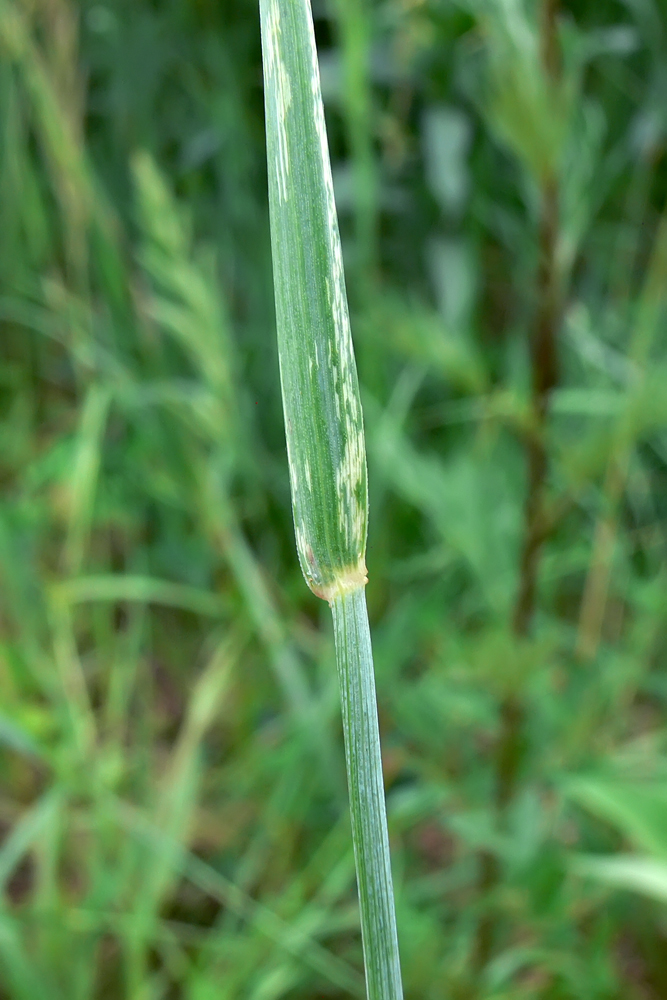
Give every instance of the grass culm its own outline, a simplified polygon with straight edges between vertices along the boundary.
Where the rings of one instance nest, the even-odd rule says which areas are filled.
[[[332,609],[340,691],[368,1000],[399,1000],[402,996],[371,643],[366,604],[367,469],[361,406],[351,334],[310,0],[261,0],[271,230],[280,368],[297,550],[306,581],[314,593],[328,601]]]

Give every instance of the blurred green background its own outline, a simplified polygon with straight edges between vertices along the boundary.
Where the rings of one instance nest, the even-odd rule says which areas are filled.
[[[279,390],[269,246],[258,14],[256,0],[0,0],[0,996],[5,1000],[318,1000],[365,995],[329,610],[306,590],[295,556]],[[653,1000],[667,996],[667,572],[667,144],[667,7],[659,0],[317,0],[314,11],[367,433],[371,501],[368,585],[406,1000]]]

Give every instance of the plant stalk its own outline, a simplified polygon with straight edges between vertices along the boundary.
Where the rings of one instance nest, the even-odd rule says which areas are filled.
[[[368,1000],[401,1000],[402,994],[370,634],[365,598],[368,495],[363,419],[351,330],[310,0],[260,0],[264,75],[270,215],[279,360],[296,545],[303,575],[311,591],[332,606],[342,709],[353,839],[361,913],[362,940]]]
[[[530,344],[533,425],[525,442],[527,473],[527,491],[524,512],[524,539],[520,559],[518,590],[512,617],[512,630],[517,640],[521,641],[530,635],[536,606],[538,572],[543,545],[548,533],[548,520],[545,509],[545,498],[549,467],[549,457],[546,440],[550,396],[558,381],[557,337],[561,322],[563,299],[557,256],[559,231],[559,186],[557,174],[555,170],[542,179],[538,242],[539,261],[536,280],[537,306]],[[500,705],[500,726],[495,755],[495,807],[502,824],[514,796],[524,750],[525,706],[520,691],[511,691],[504,696]],[[541,51],[543,70],[551,85],[556,85],[560,75],[560,58],[557,27],[558,0],[541,0]],[[488,910],[480,921],[475,946],[474,966],[480,970],[487,964],[493,951],[494,921]],[[481,857],[480,891],[483,897],[491,894],[501,879],[499,860],[494,853],[486,852]]]
[[[340,593],[331,602],[333,617],[337,666],[340,686],[352,829],[361,917],[362,939],[368,1000],[401,1000],[402,991],[388,835],[372,652],[364,587]]]

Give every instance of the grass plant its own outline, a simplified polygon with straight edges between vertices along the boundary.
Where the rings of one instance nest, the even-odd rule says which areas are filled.
[[[351,333],[310,0],[262,0],[261,9],[271,227],[280,370],[297,549],[304,577],[312,591],[331,605],[341,697],[352,827],[360,905],[368,1000],[398,1000],[402,995],[371,643],[366,604],[367,472],[361,404]]]

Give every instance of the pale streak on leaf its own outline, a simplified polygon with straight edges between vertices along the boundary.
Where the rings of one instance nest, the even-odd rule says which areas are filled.
[[[339,525],[345,536],[346,546],[365,548],[366,522],[366,510],[359,500],[360,487],[366,476],[366,460],[360,399],[353,373],[355,365],[344,277],[343,259],[338,227],[332,175],[321,92],[319,65],[312,22],[308,24],[311,60],[311,91],[313,102],[313,115],[320,144],[327,209],[328,240],[332,253],[332,276],[326,282],[329,303],[334,321],[334,332],[339,364],[334,366],[342,393],[345,449],[336,473]],[[340,397],[336,394],[337,417],[341,418]],[[331,345],[329,345],[329,358],[333,365]]]
[[[362,415],[346,296],[344,273],[320,83],[319,69],[309,0],[260,0],[264,57],[270,206],[280,370],[297,551],[306,581],[315,594],[328,600],[366,581],[367,478]]]
[[[272,83],[272,93],[275,97],[278,143],[278,162],[277,166],[278,188],[281,201],[286,201],[289,193],[288,184],[290,165],[286,119],[291,103],[291,89],[290,80],[281,53],[281,31],[280,12],[277,0],[270,0],[267,17],[266,52],[266,64],[269,77]]]

